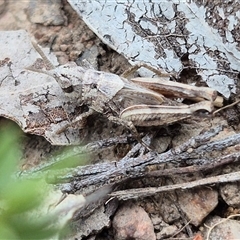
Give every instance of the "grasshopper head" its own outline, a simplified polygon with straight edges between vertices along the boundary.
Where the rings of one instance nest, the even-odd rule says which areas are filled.
[[[65,65],[60,66],[53,70],[51,74],[55,79],[64,92],[66,96],[67,96],[72,99],[76,99],[80,101],[82,100],[82,77],[84,73],[84,69],[76,65],[73,66],[69,64]]]

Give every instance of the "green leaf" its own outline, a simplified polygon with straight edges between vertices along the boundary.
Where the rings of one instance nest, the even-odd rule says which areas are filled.
[[[10,127],[4,129],[0,129],[0,239],[46,239],[58,234],[60,230],[57,225],[58,216],[47,214],[43,216],[44,212],[40,212],[43,203],[46,197],[50,187],[47,189],[44,178],[35,180],[23,179],[16,179],[15,174],[21,155],[18,145],[19,141],[19,136],[15,128]]]

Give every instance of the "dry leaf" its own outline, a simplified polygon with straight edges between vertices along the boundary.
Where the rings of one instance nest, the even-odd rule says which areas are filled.
[[[208,86],[216,90],[228,98],[231,93],[236,93],[236,80],[238,78],[240,54],[239,45],[239,37],[240,19],[239,14],[240,6],[238,1],[232,1],[230,5],[227,1],[188,1],[184,0],[162,1],[137,1],[133,0],[119,1],[107,1],[103,2],[99,0],[85,1],[67,0],[78,13],[88,26],[108,45],[127,58],[131,64],[135,65],[137,63],[144,62],[157,68],[160,68],[170,73],[181,74],[184,68],[196,70],[196,74],[201,76]]]
[[[43,136],[54,145],[58,145],[79,144],[82,139],[81,130],[70,128],[64,133],[56,134],[56,131],[63,125],[71,120],[80,109],[76,102],[71,102],[64,94],[62,90],[54,78],[42,73],[26,70],[26,68],[33,65],[34,68],[41,68],[44,66],[39,55],[32,45],[28,33],[23,30],[15,31],[1,32],[0,37],[0,115],[17,122],[24,132]],[[50,56],[52,61],[56,64],[57,60]]]

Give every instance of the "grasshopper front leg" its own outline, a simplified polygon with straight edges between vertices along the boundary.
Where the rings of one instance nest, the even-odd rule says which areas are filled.
[[[88,117],[93,114],[94,114],[95,111],[93,109],[89,109],[88,111],[83,113],[78,116],[70,123],[68,123],[62,126],[54,133],[59,134],[61,134],[63,132],[69,127],[73,125],[78,122],[85,122]]]
[[[129,129],[132,134],[133,134],[134,138],[146,148],[150,151],[152,151],[152,149],[144,142],[143,141],[140,136],[137,130],[132,121],[131,121],[117,117],[113,116],[108,116],[108,119],[112,122],[119,124]]]

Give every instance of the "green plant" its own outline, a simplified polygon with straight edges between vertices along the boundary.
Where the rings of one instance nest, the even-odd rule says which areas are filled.
[[[13,127],[4,128],[4,130],[0,129],[0,239],[47,239],[57,234],[59,230],[54,224],[56,217],[52,215],[44,216],[39,215],[37,210],[41,205],[46,197],[47,192],[43,192],[43,181],[40,179],[36,180],[19,179],[14,176],[18,165],[19,157],[21,153],[18,147],[18,140],[17,133]]]

